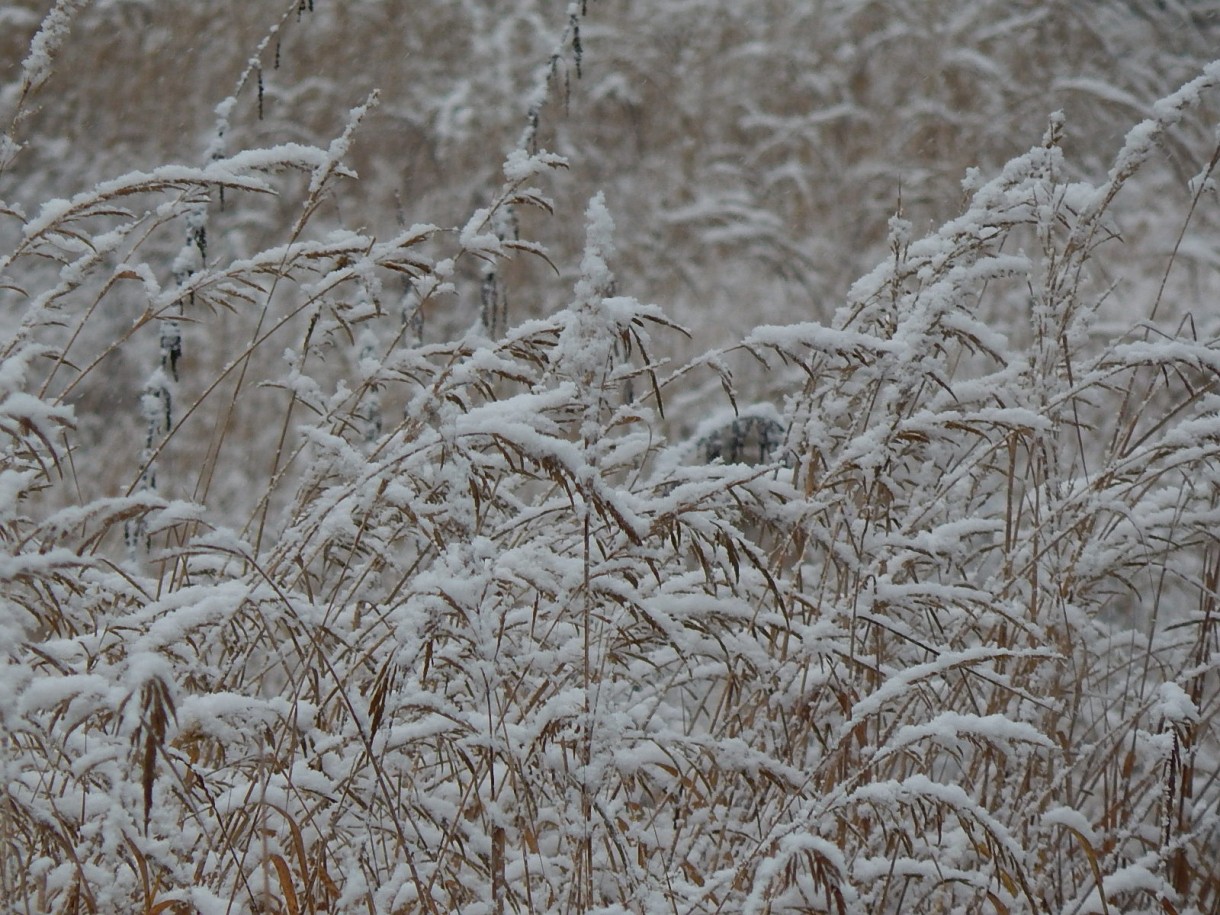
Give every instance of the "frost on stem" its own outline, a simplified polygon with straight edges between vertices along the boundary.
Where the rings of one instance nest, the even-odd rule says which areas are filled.
[[[582,74],[583,49],[580,37],[580,22],[585,13],[585,4],[578,2],[569,2],[567,14],[567,26],[538,75],[534,90],[528,95],[526,126],[517,144],[518,149],[533,153],[538,152],[537,137],[541,122],[541,112],[549,96],[552,83],[557,74],[566,49],[570,46],[578,79]]]
[[[494,256],[488,256],[483,270],[480,291],[480,318],[485,331],[493,340],[506,332],[508,321],[508,306],[507,293],[500,280],[497,261]],[[491,216],[491,225],[496,241],[496,250],[502,250],[504,242],[518,240],[519,232],[516,216],[512,207],[506,204],[495,209]]]
[[[173,426],[173,401],[172,386],[179,381],[179,369],[182,356],[182,322],[185,315],[185,302],[194,303],[194,291],[179,296],[173,306],[173,314],[160,322],[159,363],[149,377],[140,396],[140,412],[145,425],[145,441],[141,456],[141,471],[137,489],[148,494],[155,494],[157,487],[155,462],[163,440]],[[172,262],[171,271],[179,290],[189,284],[193,276],[204,268],[207,254],[207,202],[198,202],[189,206],[185,213],[186,230],[184,244]],[[142,515],[127,522],[125,528],[125,539],[132,560],[148,549],[149,537],[145,519]],[[219,126],[217,136],[209,145],[206,154],[210,158],[216,156],[221,130]]]
[[[361,438],[365,446],[372,446],[382,433],[383,423],[380,395],[373,379],[380,366],[376,334],[367,327],[361,331],[359,342],[359,361],[361,375],[367,379],[367,389],[364,393],[357,411],[357,417]]]
[[[600,192],[589,202],[586,212],[586,241],[580,268],[580,276],[575,285],[572,315],[557,345],[555,358],[568,375],[586,387],[599,386],[599,380],[611,366],[615,338],[614,311],[607,302],[614,291],[614,276],[608,264],[614,253],[613,221],[605,205],[604,194]]]
[[[56,0],[55,4],[48,13],[31,42],[29,52],[22,65],[22,98],[40,88],[51,75],[55,58],[69,36],[73,18],[89,4],[90,0]]]
[[[173,262],[172,272],[179,289],[187,284],[193,275],[203,268],[207,250],[207,237],[206,232],[207,210],[206,205],[200,204],[191,207],[186,214],[186,237],[185,244]],[[175,316],[162,321],[160,344],[160,366],[174,382],[179,381],[178,368],[182,353],[181,320],[184,315],[184,300],[180,297],[175,306]],[[194,297],[193,291],[186,298],[193,303]]]
[[[425,319],[422,297],[418,289],[416,280],[409,278],[403,278],[403,291],[400,302],[400,316],[405,339],[409,340],[411,345],[418,346],[424,345]]]
[[[346,173],[342,168],[341,164],[348,152],[356,130],[368,112],[378,104],[379,95],[375,90],[366,99],[364,103],[351,109],[343,131],[339,136],[332,140],[327,150],[324,161],[315,168],[311,177],[308,193],[310,199],[315,198],[335,173]]]
[[[159,366],[149,375],[140,397],[140,412],[145,425],[145,439],[140,458],[140,474],[136,491],[151,495],[157,491],[155,460],[162,443],[172,425],[172,404],[171,381],[163,366]],[[125,539],[130,558],[134,561],[148,551],[149,537],[145,519],[142,515],[125,523]]]
[[[669,324],[657,306],[645,305],[633,298],[616,294],[616,279],[608,263],[614,256],[614,223],[606,206],[603,193],[599,193],[590,200],[586,212],[586,241],[571,307],[559,316],[563,326],[549,361],[556,374],[574,383],[584,407],[584,420],[581,431],[582,440],[588,443],[600,438],[607,410],[617,403],[625,405],[633,400],[632,382],[635,375],[646,374],[650,376],[659,401],[651,368],[633,368],[628,359],[636,349],[643,355],[648,339],[642,328],[649,322]]]

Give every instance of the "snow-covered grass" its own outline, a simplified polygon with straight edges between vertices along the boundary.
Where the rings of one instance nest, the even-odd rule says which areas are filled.
[[[1208,307],[1164,302],[1179,247],[1210,248],[1200,230],[1220,147],[1191,147],[1182,120],[1217,96],[1215,64],[1137,120],[1098,182],[1083,181],[1064,153],[1064,117],[994,175],[969,174],[961,214],[922,236],[902,211],[889,220],[889,255],[848,290],[827,322],[761,323],[741,339],[684,361],[688,334],[659,307],[624,293],[616,267],[623,234],[601,193],[576,212],[553,207],[545,187],[572,162],[539,148],[539,123],[597,14],[572,2],[561,17],[557,46],[525,90],[525,130],[505,157],[499,187],[453,228],[424,221],[378,237],[342,205],[354,178],[346,161],[378,98],[360,95],[335,140],[228,148],[236,105],[261,78],[257,54],[219,108],[200,163],[136,170],[24,210],[0,204],[0,305],[0,697],[0,892],[16,912],[675,912],[1213,912],[1220,904],[1220,643],[1220,345],[1212,323],[1158,321]],[[1190,150],[1191,189],[1154,272],[1120,284],[1131,258],[1115,214],[1150,159],[1164,146]],[[550,255],[520,230],[542,216],[585,241],[552,290],[561,305],[524,321],[505,308],[514,265]],[[82,3],[59,3],[14,92],[0,191],[19,173],[21,130]],[[276,235],[251,253],[212,230],[236,213]],[[728,367],[751,360],[766,384],[749,390]]]

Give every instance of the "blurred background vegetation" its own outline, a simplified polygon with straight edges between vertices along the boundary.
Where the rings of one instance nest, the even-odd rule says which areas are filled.
[[[959,183],[970,166],[988,174],[1039,140],[1052,110],[1066,113],[1066,157],[1085,179],[1101,179],[1126,130],[1149,113],[1149,105],[1193,76],[1220,42],[1220,3],[992,0],[761,2],[745,5],[727,0],[592,0],[579,32],[580,62],[571,48],[557,64],[561,87],[543,113],[539,145],[571,157],[574,167],[550,189],[560,210],[576,212],[601,188],[621,229],[621,280],[721,343],[756,323],[828,317],[850,283],[883,257],[887,218],[901,205],[919,234],[954,214],[963,199]],[[526,97],[565,24],[564,4],[554,1],[426,0],[415,3],[315,0],[283,25],[261,54],[262,101],[254,85],[245,88],[228,142],[232,149],[292,141],[324,143],[341,129],[348,110],[377,88],[382,102],[360,129],[350,161],[362,179],[346,188],[334,214],[383,235],[400,219],[456,225],[499,184],[501,161],[525,126]],[[280,2],[101,0],[81,14],[47,91],[56,100],[27,121],[19,138],[27,147],[7,181],[7,198],[29,203],[87,188],[100,178],[165,162],[200,163],[213,125],[213,112],[282,10]],[[1162,167],[1141,178],[1146,190],[1123,232],[1159,231],[1158,210],[1178,219],[1194,164],[1169,147]],[[5,5],[0,71],[10,83],[44,5],[25,0]],[[235,211],[214,243],[254,248],[259,230]],[[513,296],[517,318],[548,308],[524,267]],[[567,225],[536,228],[564,265],[580,241]],[[1204,111],[1193,126],[1206,135],[1212,122]]]

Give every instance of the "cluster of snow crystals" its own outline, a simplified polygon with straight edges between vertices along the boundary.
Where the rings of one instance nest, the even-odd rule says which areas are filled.
[[[1154,717],[1158,717],[1169,723],[1193,723],[1199,720],[1199,710],[1196,705],[1177,682],[1165,682],[1158,687],[1156,702],[1153,711]]]
[[[23,85],[31,90],[39,88],[51,74],[54,59],[69,35],[73,18],[89,4],[90,0],[56,0],[55,4],[47,14],[31,42],[29,52],[22,65]]]
[[[507,181],[512,184],[520,184],[533,179],[555,168],[568,166],[567,160],[562,156],[542,150],[532,154],[522,149],[514,149],[506,157],[503,166],[503,172]]]
[[[460,231],[459,240],[464,250],[486,257],[493,257],[503,254],[502,239],[493,231],[488,231],[493,225],[493,212],[491,208],[480,208],[475,211]]]
[[[315,164],[309,187],[309,193],[311,197],[319,193],[335,172],[341,170],[341,164],[346,157],[356,130],[369,111],[378,104],[378,93],[373,92],[364,103],[350,110],[344,131],[332,141],[323,160]],[[345,176],[356,177],[353,171],[343,169]]]
[[[609,264],[614,255],[614,222],[605,204],[604,195],[599,193],[589,202],[586,212],[586,243],[575,288],[571,319],[563,331],[556,348],[555,361],[571,377],[590,390],[596,388],[612,367],[617,336],[623,319],[629,319],[633,304],[632,300],[612,296],[614,276]]]

